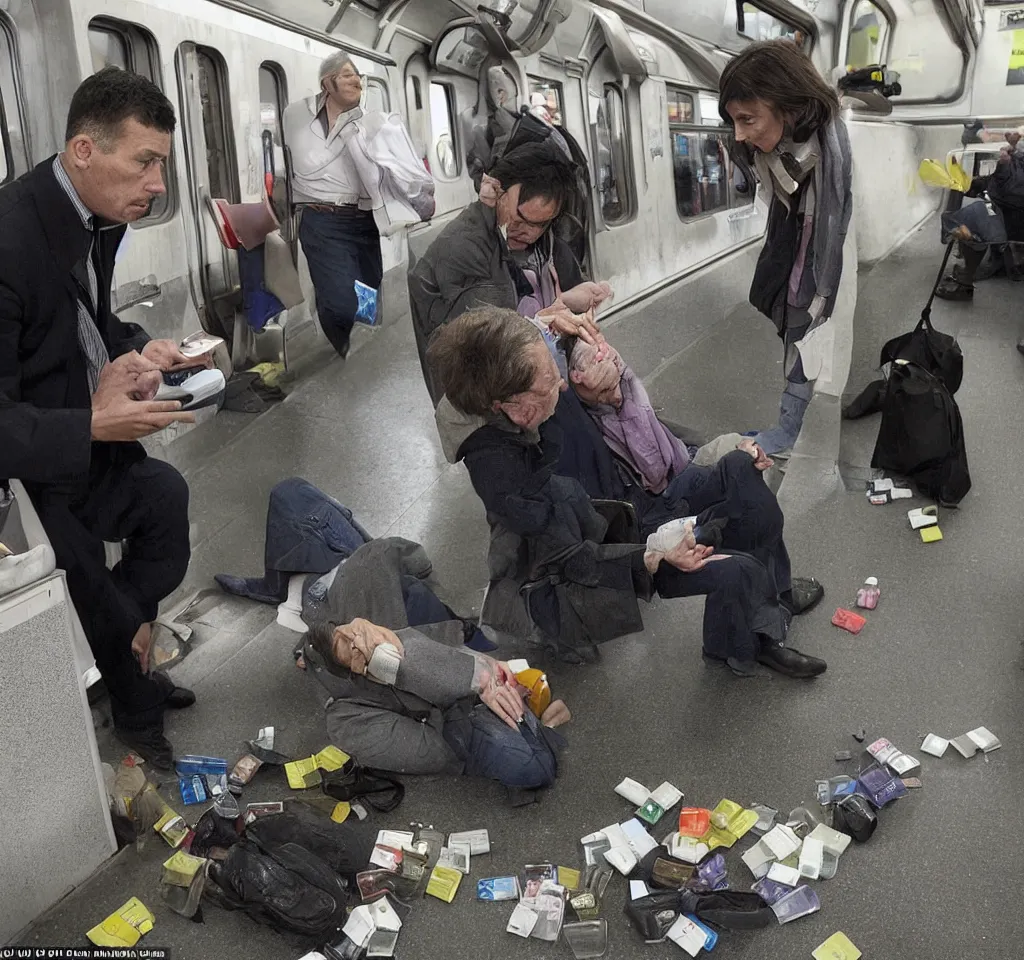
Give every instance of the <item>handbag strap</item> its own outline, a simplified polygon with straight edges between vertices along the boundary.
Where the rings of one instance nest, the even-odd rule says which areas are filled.
[[[933,329],[930,321],[931,309],[938,287],[942,280],[952,251],[953,245],[956,241],[952,238],[947,244],[940,268],[927,302],[922,312],[917,328],[918,329],[925,325],[929,330]]]

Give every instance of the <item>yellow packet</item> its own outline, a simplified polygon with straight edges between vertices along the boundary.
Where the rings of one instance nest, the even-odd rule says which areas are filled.
[[[342,769],[348,762],[352,758],[334,745],[328,745],[316,754],[314,758],[318,767],[328,772],[333,772]]]
[[[562,866],[557,867],[558,883],[563,886],[568,890],[574,891],[579,889],[580,880],[581,878],[579,870]]]
[[[926,527],[920,528],[919,532],[923,542],[928,543],[939,541],[943,539],[943,535],[938,525],[932,525]]]
[[[757,823],[758,815],[755,811],[746,809],[731,800],[723,799],[711,813],[711,826],[701,839],[708,847],[710,851],[720,846],[731,847]]]
[[[944,189],[952,189],[952,183],[949,174],[942,164],[935,160],[924,159],[919,166],[918,173],[919,177],[926,185]]]
[[[305,789],[316,786],[322,782],[322,778],[319,772],[316,757],[310,757],[285,763],[285,770],[289,786],[294,789]]]
[[[452,868],[441,866],[435,866],[432,872],[426,888],[426,893],[448,903],[452,902],[456,894],[462,878],[462,873]]]
[[[174,886],[189,887],[195,876],[203,867],[206,859],[193,856],[181,850],[177,850],[170,858],[163,863],[163,882]]]
[[[812,952],[812,956],[817,960],[858,960],[862,957],[862,953],[849,939],[843,932],[837,932],[831,936]]]
[[[331,820],[336,823],[343,823],[347,819],[351,812],[351,805],[347,802],[341,801],[336,804],[331,815]]]
[[[189,828],[184,819],[173,810],[169,808],[154,825],[155,832],[159,833],[172,848],[176,848],[180,846],[188,834]]]
[[[104,947],[134,947],[143,935],[151,931],[155,921],[154,915],[134,896],[120,908],[87,932],[86,936],[94,945]]]

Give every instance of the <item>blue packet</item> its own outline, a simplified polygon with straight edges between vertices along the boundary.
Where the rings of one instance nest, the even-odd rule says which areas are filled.
[[[208,774],[219,775],[228,773],[227,759],[195,755],[186,755],[177,759],[175,769],[180,777],[190,776],[194,774]]]
[[[375,326],[379,323],[378,310],[378,291],[356,279],[354,283],[354,289],[357,299],[357,310],[354,319],[369,326]]]
[[[717,852],[698,867],[696,877],[687,883],[687,888],[696,891],[711,891],[724,889],[728,886],[726,862],[723,854]]]
[[[865,796],[876,809],[880,809],[890,802],[905,795],[907,791],[901,779],[892,775],[886,768],[876,761],[858,773],[857,782],[857,792]]]
[[[790,893],[794,889],[776,881],[764,877],[752,885],[752,889],[760,895],[764,899],[767,904],[772,905]]]
[[[710,952],[718,942],[718,934],[706,925],[695,916],[691,914],[684,915],[705,934],[705,940],[704,949]]]
[[[477,890],[476,899],[486,901],[503,901],[520,899],[520,892],[518,878],[514,876],[507,876],[482,879],[477,881]]]
[[[202,775],[198,774],[190,777],[179,777],[179,787],[183,803],[189,805],[206,802],[208,798],[207,789]]]
[[[820,903],[817,893],[806,885],[801,885],[771,906],[780,924],[784,924],[816,912],[820,909]]]

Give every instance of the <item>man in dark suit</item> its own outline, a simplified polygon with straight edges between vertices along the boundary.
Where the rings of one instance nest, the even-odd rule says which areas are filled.
[[[121,741],[153,764],[169,770],[174,755],[163,733],[163,710],[193,704],[195,695],[148,671],[153,624],[159,602],[182,582],[189,560],[188,489],[182,477],[168,464],[148,458],[138,440],[174,422],[191,420],[178,403],[153,400],[165,372],[193,365],[170,340],[151,340],[140,327],[122,322],[112,313],[110,297],[115,255],[128,223],[146,215],[153,198],[165,192],[162,173],[175,125],[173,106],[151,81],[114,67],[86,79],[74,94],[68,117],[65,150],[0,191],[0,477],[19,478],[27,488],[49,537],[110,696],[115,731]],[[125,556],[112,571],[105,566],[104,541],[126,541]]]

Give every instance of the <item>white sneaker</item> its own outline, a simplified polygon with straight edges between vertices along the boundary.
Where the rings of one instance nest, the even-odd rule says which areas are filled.
[[[25,553],[9,555],[0,559],[0,596],[6,595],[44,578],[55,570],[56,562],[52,548],[47,544],[41,544]]]

